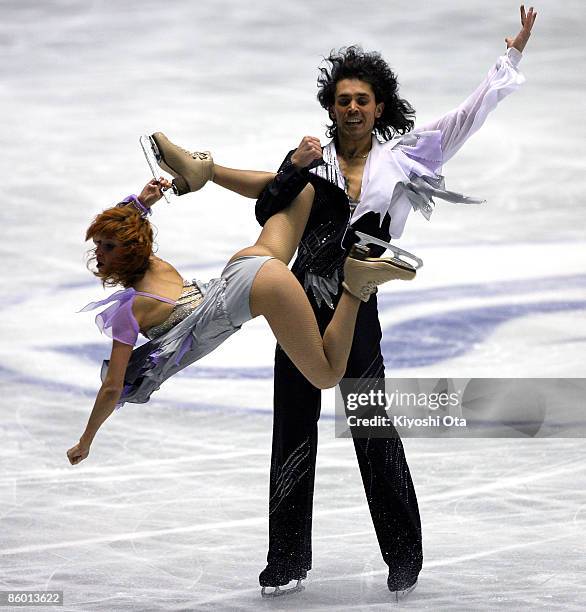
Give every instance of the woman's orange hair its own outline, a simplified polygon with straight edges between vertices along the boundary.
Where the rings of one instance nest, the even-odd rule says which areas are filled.
[[[93,270],[89,267],[91,262],[96,261],[95,248],[90,251],[91,255],[87,263],[88,267],[93,274],[101,279],[103,286],[112,286],[121,285],[125,288],[132,286],[143,277],[148,268],[149,259],[153,252],[153,230],[149,221],[141,216],[138,210],[131,205],[108,208],[97,215],[86,231],[86,241],[91,239],[98,235],[115,239],[123,244],[119,253],[107,270]]]

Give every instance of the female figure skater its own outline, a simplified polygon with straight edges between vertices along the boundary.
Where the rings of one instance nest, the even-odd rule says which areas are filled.
[[[172,184],[163,178],[150,181],[138,196],[130,196],[123,202],[99,214],[87,230],[86,240],[93,239],[95,246],[96,276],[109,286],[121,285],[126,288],[101,301],[89,304],[83,311],[111,304],[95,318],[99,328],[113,339],[111,357],[102,368],[102,384],[85,430],[78,443],[66,453],[73,466],[86,458],[97,431],[117,406],[125,402],[144,403],[163,381],[213,350],[251,318],[261,315],[266,318],[281,347],[312,384],[321,389],[336,386],[345,371],[360,301],[367,301],[378,285],[394,278],[408,280],[415,277],[415,268],[396,258],[369,258],[363,249],[354,249],[347,258],[344,269],[344,293],[322,338],[313,312],[303,289],[287,266],[303,233],[313,202],[313,187],[309,184],[290,206],[268,220],[255,244],[239,251],[229,260],[220,277],[205,284],[184,280],[171,264],[154,255],[152,250],[153,232],[147,217],[152,206]],[[166,149],[165,161],[159,160],[161,166],[174,175],[173,188],[180,193],[198,190],[214,173],[210,155],[185,152],[158,133],[158,142]],[[232,171],[256,195],[275,177],[269,173]],[[133,351],[139,332],[151,340]]]

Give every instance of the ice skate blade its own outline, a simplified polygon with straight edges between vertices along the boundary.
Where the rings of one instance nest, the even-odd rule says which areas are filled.
[[[371,273],[378,277],[380,283],[376,281],[374,277],[370,279],[377,284],[381,284],[390,280],[397,279],[405,281],[412,280],[416,277],[417,270],[410,264],[397,258],[392,258],[384,257],[380,258],[374,257],[369,257],[370,251],[369,247],[355,244],[351,247],[347,260],[349,266],[352,259],[355,261],[354,267],[358,270],[362,264],[363,270],[366,274],[369,268]],[[391,276],[387,277],[388,271],[392,271]]]
[[[398,261],[406,264],[416,270],[423,266],[423,261],[416,256],[387,242],[359,231],[354,231],[359,240],[358,245],[363,246],[370,244],[374,244],[383,247],[388,250],[390,250]]]
[[[147,135],[142,135],[139,140],[144,154],[153,176],[157,180],[159,180],[160,174],[158,166],[158,162],[161,158],[159,151],[153,139]],[[163,196],[168,203],[172,203],[169,194],[165,191],[163,191]]]
[[[395,272],[394,279],[397,279],[405,281],[412,280],[416,277],[416,269],[403,261],[396,258],[373,258],[367,257],[364,261],[368,263],[372,263],[391,267]]]
[[[294,594],[305,590],[305,587],[301,583],[303,580],[299,579],[294,587],[286,589],[282,589],[278,586],[274,587],[274,591],[267,593],[266,589],[272,587],[261,587],[261,597],[267,599],[275,598]]]
[[[407,598],[410,593],[415,589],[417,585],[417,580],[415,583],[406,589],[403,590],[391,591],[395,596],[395,602],[398,603],[403,600]]]

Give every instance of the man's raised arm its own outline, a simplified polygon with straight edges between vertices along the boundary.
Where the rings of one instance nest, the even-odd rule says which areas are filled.
[[[537,13],[533,12],[533,6],[526,15],[524,6],[521,6],[521,19],[522,27],[519,33],[514,39],[509,37],[505,38],[508,48],[506,54],[498,58],[496,64],[492,67],[487,76],[471,95],[459,106],[439,119],[417,127],[413,133],[437,130],[442,132],[442,163],[446,162],[457,152],[470,136],[482,126],[488,115],[503,98],[519,88],[525,80],[518,67],[522,54],[531,32]]]

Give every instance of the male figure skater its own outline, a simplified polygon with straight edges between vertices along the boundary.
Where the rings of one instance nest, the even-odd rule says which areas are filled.
[[[360,47],[350,47],[331,54],[318,79],[318,100],[329,116],[331,141],[323,150],[317,137],[304,136],[298,148],[288,153],[276,176],[257,200],[256,217],[261,224],[292,201],[309,181],[315,190],[313,207],[292,270],[306,290],[322,332],[330,320],[341,291],[343,261],[351,244],[356,242],[355,229],[385,241],[400,237],[411,207],[429,218],[432,211],[432,196],[463,203],[475,201],[444,189],[441,167],[483,123],[489,113],[504,96],[518,88],[525,78],[516,70],[537,14],[521,6],[521,30],[515,38],[506,38],[507,50],[477,89],[459,107],[437,120],[413,130],[413,108],[397,95],[397,78],[378,53],[364,53]],[[273,445],[270,481],[268,565],[258,578],[262,587],[276,587],[304,579],[311,566],[311,530],[314,477],[321,393],[303,377],[278,345],[275,356]],[[387,586],[398,598],[414,589],[423,561],[420,517],[412,481],[400,438],[353,438],[371,516],[384,560],[389,568]],[[384,365],[380,347],[381,332],[375,295],[359,311],[346,377],[364,379],[367,385],[384,388]],[[374,246],[371,250],[375,256],[380,254]]]

